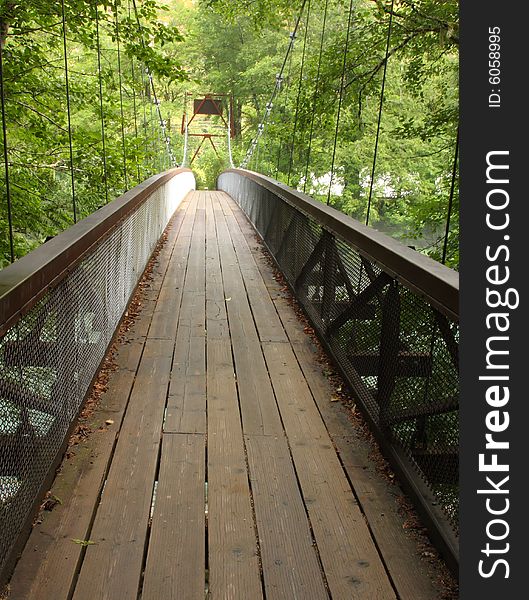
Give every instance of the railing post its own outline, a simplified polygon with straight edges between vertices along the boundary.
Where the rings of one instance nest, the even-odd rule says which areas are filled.
[[[378,381],[377,401],[380,410],[379,415],[380,428],[386,428],[392,394],[395,386],[398,369],[399,339],[400,333],[400,296],[397,282],[393,281],[389,286],[384,298],[382,314],[380,347],[378,365]]]
[[[321,311],[321,315],[323,323],[328,323],[331,315],[332,308],[336,298],[336,275],[337,265],[336,248],[334,236],[327,231],[323,229],[324,249],[324,259],[322,267],[323,269],[322,277],[323,283],[323,291]]]

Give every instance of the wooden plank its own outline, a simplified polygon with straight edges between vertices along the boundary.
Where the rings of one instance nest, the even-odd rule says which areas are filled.
[[[161,462],[152,522],[141,600],[196,600],[205,596],[205,439],[204,435],[191,434],[164,434],[162,439]]]
[[[234,247],[253,315],[261,341],[287,342],[287,338],[274,306],[269,300],[266,286],[251,254],[245,239],[228,203],[228,197],[225,193],[220,198],[229,232]]]
[[[173,365],[171,373],[171,380],[164,424],[164,432],[193,433],[205,433],[206,429],[206,359],[204,325],[201,326],[200,334],[196,335],[196,329],[183,320],[199,315],[204,319],[204,295],[194,295],[185,293],[182,306],[182,313],[178,328]]]
[[[263,345],[265,356],[291,449],[293,458],[332,598],[367,598],[392,599],[396,597],[366,523],[348,482],[311,394],[291,348],[288,344],[268,343]]]
[[[162,249],[157,258],[150,276],[142,286],[141,311],[143,318],[136,320],[127,332],[127,337],[131,340],[136,339],[143,342],[151,327],[151,321],[156,308],[161,308],[158,304],[160,289],[170,266],[170,259],[173,253],[176,240],[179,234],[184,216],[188,206],[188,202],[183,202],[169,223],[167,230],[167,236],[165,244]]]
[[[322,375],[322,367],[316,361],[318,351],[304,332],[297,319],[289,321],[285,317],[283,321],[291,338],[294,351],[338,451],[342,462],[353,484],[357,496],[375,537],[379,550],[401,600],[413,600],[417,598],[432,600],[440,598],[441,593],[434,584],[427,564],[419,555],[416,542],[405,528],[405,517],[402,513],[399,499],[403,498],[403,493],[396,484],[392,485],[381,477],[370,455],[372,448],[366,441],[362,432],[356,431],[349,417],[347,409],[339,402],[331,402],[333,391],[330,384]],[[280,316],[291,310],[285,301],[276,300]]]
[[[257,541],[249,486],[234,370],[224,297],[212,202],[210,196],[206,209],[207,244],[206,249],[206,296],[208,300],[207,349],[208,375],[207,379],[208,401],[208,512],[209,584],[209,598],[213,600],[223,598],[245,600],[262,598]],[[221,323],[221,327],[215,327],[214,323]]]
[[[264,353],[292,453],[296,470],[302,489],[331,594],[337,598],[357,598],[361,597],[396,598],[366,524],[346,478],[325,427],[291,349],[285,343],[263,343]],[[237,233],[238,225],[232,221],[231,235],[240,263],[249,251],[247,246]],[[261,302],[268,302],[267,314],[278,316],[270,298],[267,294],[261,297]],[[264,339],[267,334],[267,321],[263,321],[261,325]]]
[[[283,600],[289,598],[299,598],[305,600],[328,599],[328,595],[315,548],[313,543],[305,508],[299,491],[286,440],[283,436],[247,436],[246,441],[250,474],[259,538],[266,597],[269,600]]]
[[[307,381],[349,473],[359,475],[355,488],[395,583],[400,599],[437,598],[421,583],[427,577],[416,556],[401,555],[391,510],[384,513],[388,486],[370,468],[364,441],[352,432],[345,413],[329,412],[329,393],[306,339],[282,292],[257,258],[257,266],[245,247],[246,240],[253,251],[249,224],[241,224],[240,215],[220,194],[194,196],[193,217],[178,239],[160,291],[157,328],[140,330],[150,336],[92,532],[88,526],[63,536],[64,551],[53,558],[55,587],[44,587],[39,598],[67,598],[83,547],[71,541],[72,537],[97,542],[87,547],[74,598],[137,598],[148,526],[170,361],[178,319],[188,340],[185,379],[189,395],[196,389],[203,400],[204,325],[207,327],[209,525],[209,593],[211,598],[262,598],[250,488],[238,404],[238,383],[244,425],[250,432],[269,435],[248,435],[246,443],[267,598],[328,598],[317,550],[313,545],[307,509],[334,598],[356,598],[349,586],[363,591],[363,597],[392,598],[385,587],[341,580],[351,565],[365,575],[372,568],[357,564],[357,556],[363,556],[363,533],[354,538],[358,522],[351,522],[357,508],[325,427],[311,398],[309,409]],[[163,598],[204,597],[204,435],[164,434],[158,493],[142,597]],[[185,290],[180,266],[172,267],[178,242],[182,251],[196,240],[188,289]],[[278,328],[285,328],[294,345],[295,356],[285,343],[265,344],[267,364],[262,356],[261,341],[277,340]],[[287,444],[267,370],[269,367],[292,446],[291,454]],[[139,360],[140,337],[120,356],[120,361]],[[84,485],[96,500],[103,480],[87,476]],[[119,422],[120,400],[109,401],[106,415]],[[135,369],[127,369],[115,380],[130,388]],[[177,312],[168,335],[162,316]],[[40,554],[26,567],[40,572]],[[293,466],[292,453],[304,496],[303,502]],[[72,509],[69,519],[74,526],[80,512]],[[230,339],[233,342],[238,382],[235,377]],[[179,389],[175,369],[171,390]],[[20,588],[19,598],[34,599]],[[67,564],[62,586],[62,559]],[[78,559],[67,558],[72,547]]]
[[[73,598],[77,600],[122,599],[136,598],[140,579],[159,447],[162,422],[167,391],[173,347],[173,342],[169,340],[148,339],[134,386],[102,497],[90,536],[92,544],[88,545]]]
[[[89,532],[92,517],[102,487],[116,437],[120,429],[122,415],[125,409],[135,376],[133,370],[121,371],[113,377],[113,381],[119,382],[119,386],[113,386],[102,398],[101,405],[92,419],[85,425],[93,431],[88,439],[74,448],[74,454],[64,461],[50,491],[52,496],[61,500],[51,512],[44,511],[40,522],[34,527],[11,580],[10,600],[42,600],[67,598],[77,571],[83,547],[71,541],[77,539],[85,540]],[[115,423],[111,426],[105,425],[106,419],[112,419]]]
[[[208,345],[208,499],[209,581],[211,598],[258,599],[262,597],[256,534],[254,525],[237,396],[233,374],[233,365],[229,341],[209,340]]]
[[[356,430],[351,422],[347,409],[339,402],[330,402],[334,392],[330,383],[322,374],[322,366],[317,360],[319,351],[304,331],[303,326],[292,309],[287,295],[276,280],[256,238],[255,230],[232,199],[229,203],[239,224],[287,333],[298,361],[338,452],[377,542],[380,551],[401,600],[414,600],[418,598],[429,600],[440,599],[441,593],[433,583],[430,566],[419,556],[416,541],[404,527],[404,518],[398,500],[404,496],[397,484],[389,485],[379,474],[370,454],[372,450],[361,431]]]
[[[71,540],[85,540],[89,536],[91,524],[122,422],[145,343],[145,337],[136,335],[139,330],[147,334],[153,311],[143,309],[137,319],[138,328],[125,334],[118,344],[114,360],[119,370],[111,372],[106,393],[102,395],[99,406],[86,425],[92,432],[86,440],[74,447],[73,452],[63,463],[50,491],[51,495],[61,499],[52,511],[43,511],[40,522],[35,525],[10,582],[10,598],[18,600],[44,600],[50,598],[67,598],[73,585],[84,548]],[[169,263],[158,256],[158,278],[163,278]],[[170,233],[164,247],[167,252],[172,252],[175,236]],[[178,234],[178,213],[170,223],[170,230]]]
[[[196,215],[191,240],[188,267],[186,274],[186,289],[190,291],[197,291],[203,293],[205,286],[205,195],[199,195],[194,205],[196,208]]]
[[[182,302],[179,313],[177,334],[164,427],[164,432],[195,433],[206,433],[206,385],[205,330],[205,195],[196,195],[196,215],[191,239],[186,273],[182,294]]]
[[[214,214],[214,206],[217,210],[221,210],[217,198],[217,194],[212,193],[209,198],[206,211],[206,321],[207,339],[220,339],[229,338],[228,324],[226,310],[226,304],[217,239],[217,232]]]
[[[256,330],[238,263],[227,228],[224,215],[219,205],[215,206],[214,211],[219,243],[219,253],[222,265],[222,276],[232,344],[236,368],[244,430],[246,434],[267,435],[277,435],[282,433],[282,427],[260,345],[260,341]]]
[[[164,232],[165,243],[159,252],[156,263],[152,270],[153,279],[152,284],[153,289],[158,293],[162,287],[165,275],[168,267],[171,263],[172,256],[176,240],[180,234],[181,228],[185,218],[192,196],[191,191],[180,204],[170,221],[168,226]]]
[[[335,452],[326,429],[292,350],[286,343],[263,343],[265,357],[300,482],[331,594],[337,598],[373,597],[394,599],[395,595],[367,526]],[[271,299],[267,294],[266,301],[273,307]],[[245,251],[241,241],[241,253]]]
[[[196,215],[196,208],[195,193],[190,193],[189,202],[186,207],[187,208],[170,260],[165,276],[158,295],[157,302],[149,332],[150,338],[169,339],[174,339],[176,334],[182,290],[185,277],[190,249],[190,242]]]

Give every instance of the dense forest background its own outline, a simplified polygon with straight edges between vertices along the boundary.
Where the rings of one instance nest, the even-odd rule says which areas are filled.
[[[452,205],[446,256],[446,264],[458,268],[457,124],[458,120],[458,8],[456,0],[221,0],[25,0],[0,1],[0,26],[6,134],[10,209],[15,258],[21,256],[154,173],[182,162],[184,142],[181,129],[185,92],[192,98],[210,92],[234,95],[233,159],[237,167],[243,160],[262,123],[263,127],[247,166],[292,185],[364,222],[371,188],[370,224],[441,260],[450,201]],[[206,144],[192,165],[200,187],[214,187],[217,174],[229,165],[226,138],[218,139],[219,157]],[[0,267],[11,261],[5,161],[1,162]],[[269,102],[300,14],[296,35],[273,104]],[[190,138],[187,156],[192,157],[199,140]],[[372,162],[379,128],[376,164]]]

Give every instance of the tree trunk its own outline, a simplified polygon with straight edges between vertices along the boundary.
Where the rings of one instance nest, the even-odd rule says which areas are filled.
[[[9,29],[9,21],[8,17],[14,8],[14,3],[8,2],[4,7],[0,16],[0,44],[3,50],[5,45]]]

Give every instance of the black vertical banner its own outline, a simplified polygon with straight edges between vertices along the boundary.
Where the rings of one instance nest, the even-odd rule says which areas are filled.
[[[526,96],[529,70],[527,66],[528,3],[461,0],[461,118],[460,141],[461,205],[461,329],[460,352],[461,375],[460,514],[460,597],[464,599],[516,599],[529,597],[527,580],[529,576],[529,495],[527,491],[529,480],[529,293],[526,286],[529,273],[529,234],[527,225],[529,198],[529,161],[528,140],[529,106]]]

